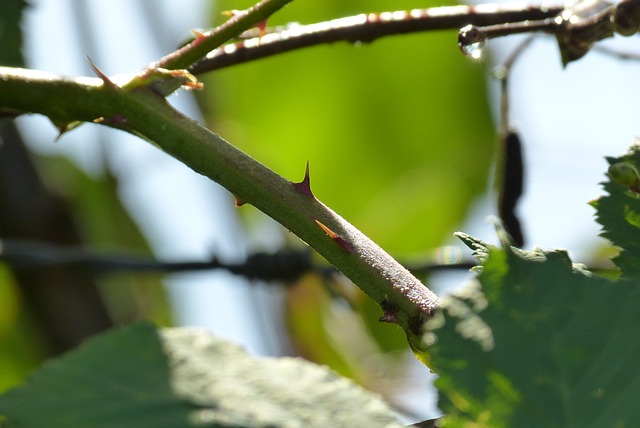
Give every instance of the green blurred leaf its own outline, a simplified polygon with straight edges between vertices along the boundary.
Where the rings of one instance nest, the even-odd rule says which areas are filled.
[[[640,274],[640,195],[637,189],[620,184],[620,179],[616,177],[603,183],[604,189],[608,194],[591,203],[596,209],[596,219],[603,227],[601,235],[611,241],[612,244],[622,249],[619,255],[613,260],[621,270],[622,277],[631,278],[638,278]],[[628,163],[637,169],[640,165],[640,150],[639,146],[633,146],[626,155],[616,158],[606,158],[610,165]]]
[[[395,325],[377,321],[382,313],[378,305],[351,283],[336,281],[326,284],[326,278],[310,274],[299,279],[295,285],[287,289],[285,313],[289,338],[296,352],[306,359],[322,365],[326,365],[339,374],[352,380],[367,389],[391,396],[393,390],[406,388],[406,359],[408,350],[406,336],[402,330]],[[327,288],[334,293],[329,293]]]
[[[446,415],[446,427],[476,426],[481,427],[568,427],[638,426],[640,422],[640,375],[636,367],[640,358],[640,313],[637,309],[640,293],[638,281],[610,280],[592,276],[583,269],[573,266],[566,253],[560,250],[549,251],[485,248],[484,253],[488,256],[478,280],[457,295],[444,299],[444,311],[433,322],[425,340],[435,342],[431,349],[431,361],[440,378],[435,382],[440,394],[439,405]]]
[[[63,357],[47,362],[25,385],[0,396],[0,414],[7,415],[12,424],[23,427],[73,428],[142,427],[182,427],[187,425],[189,407],[173,393],[169,381],[168,365],[161,341],[155,328],[147,324],[138,324],[119,331],[107,333],[89,341],[85,346]]]
[[[20,302],[16,295],[17,287],[11,274],[4,266],[0,266],[0,350],[0,391],[3,391],[19,382],[28,371],[32,369],[44,354],[39,338],[34,335],[32,326],[28,325],[26,318],[18,313]],[[22,16],[27,4],[24,0],[2,0],[0,4],[0,66],[23,66],[22,43],[23,39],[21,26]]]
[[[236,145],[280,174],[293,180],[302,179],[306,160],[310,161],[312,189],[318,197],[395,255],[422,251],[439,245],[448,238],[465,216],[471,200],[485,189],[494,143],[493,126],[485,96],[484,67],[463,57],[456,45],[456,30],[390,37],[359,46],[341,43],[310,48],[218,71],[204,77],[211,107],[208,121],[212,128]],[[363,0],[346,2],[334,0],[322,2],[295,2],[274,16],[269,25],[293,21],[304,23],[372,11],[372,4]],[[375,3],[375,11],[417,7],[416,3],[386,0]],[[243,7],[239,2],[221,1],[220,10]]]
[[[22,66],[24,62],[22,54],[22,37],[21,24],[23,12],[28,3],[23,0],[4,0],[0,2],[0,65],[7,66]]]
[[[47,355],[46,347],[28,315],[20,309],[22,300],[19,292],[19,288],[11,271],[5,264],[0,262],[0,393],[23,382],[27,374],[35,369]]]
[[[287,328],[290,339],[298,354],[308,360],[328,366],[341,375],[360,382],[362,368],[349,359],[349,349],[343,349],[331,339],[331,334],[327,325],[327,319],[332,316],[331,309],[332,301],[320,276],[314,275],[305,275],[299,279],[295,285],[287,289],[285,313]]]
[[[47,185],[55,192],[65,195],[66,199],[72,204],[76,223],[81,232],[86,245],[95,250],[112,251],[119,253],[130,251],[138,255],[153,255],[145,238],[121,201],[118,192],[121,186],[117,178],[107,169],[102,173],[89,175],[67,158],[48,156],[37,158],[39,170],[45,176]],[[167,297],[159,275],[122,272],[117,274],[103,275],[98,278],[103,296],[110,313],[116,324],[143,319],[162,325],[171,325],[171,312]]]

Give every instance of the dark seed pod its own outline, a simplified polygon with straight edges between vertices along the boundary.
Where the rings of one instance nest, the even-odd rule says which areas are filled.
[[[504,151],[504,156],[502,172],[502,176],[500,182],[498,208],[500,218],[501,218],[505,228],[512,238],[515,246],[520,247],[524,246],[524,236],[522,230],[520,221],[516,214],[516,210],[517,204],[523,192],[524,182],[524,164],[523,160],[522,145],[518,133],[513,130],[509,130],[505,136],[503,141]]]
[[[633,0],[623,0],[615,5],[612,17],[612,22],[614,30],[617,33],[624,36],[632,36],[640,31],[640,3]]]

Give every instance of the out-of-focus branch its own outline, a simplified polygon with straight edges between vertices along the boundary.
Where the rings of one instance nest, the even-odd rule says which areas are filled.
[[[378,13],[368,13],[307,25],[293,25],[276,31],[261,37],[257,37],[230,44],[213,50],[202,60],[190,68],[191,73],[198,74],[310,46],[345,41],[352,43],[361,42],[370,42],[385,36],[433,30],[458,29],[469,24],[484,26],[510,22],[545,19],[559,14],[564,8],[558,6],[552,7],[543,6],[535,7],[518,3],[505,5],[487,4],[472,6],[456,6]]]

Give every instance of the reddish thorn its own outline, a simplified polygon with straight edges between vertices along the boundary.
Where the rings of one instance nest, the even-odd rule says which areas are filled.
[[[235,206],[236,208],[241,207],[241,206],[246,204],[246,201],[243,200],[237,196],[233,196],[235,197]]]
[[[205,33],[198,30],[193,29],[190,31],[194,34],[195,38],[192,42],[193,44],[197,44],[207,37]]]
[[[331,238],[335,240],[336,239],[337,239],[339,235],[333,231],[321,222],[317,220],[314,220],[319,227]]]
[[[319,227],[344,250],[349,253],[353,253],[354,250],[352,244],[347,241],[341,236],[335,232],[318,220],[314,220]]]
[[[254,26],[259,30],[258,43],[259,45],[261,42],[261,38],[266,35],[267,19],[259,22]],[[221,14],[227,16],[232,17],[241,16],[246,14],[249,12],[246,10],[237,10],[236,9],[232,10],[222,11]]]
[[[309,164],[307,160],[305,175],[302,181],[298,183],[293,182],[292,184],[295,189],[300,192],[312,198],[315,198],[310,187]]]
[[[89,56],[86,57],[89,62],[92,69],[97,76],[102,80],[105,85],[113,89],[119,89],[119,86],[112,81],[106,74],[99,69],[91,59]]]
[[[265,19],[257,24],[256,26],[259,30],[258,44],[260,45],[261,43],[261,39],[266,35],[267,19]]]

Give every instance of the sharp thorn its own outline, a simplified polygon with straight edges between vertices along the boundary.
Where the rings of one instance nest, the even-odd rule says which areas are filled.
[[[309,163],[307,160],[305,172],[305,175],[302,181],[298,183],[293,182],[292,184],[295,189],[300,192],[312,198],[315,198],[311,189],[310,184],[309,167]]]
[[[314,220],[319,227],[331,238],[333,239],[337,239],[338,238],[338,234],[336,233],[328,227],[321,222],[317,220]]]
[[[207,37],[207,36],[204,32],[194,29],[193,29],[190,31],[194,34],[195,38],[195,39],[191,42],[195,44],[199,43]]]
[[[58,141],[63,135],[79,126],[83,124],[83,122],[77,121],[73,121],[71,122],[60,123],[58,122],[53,122],[55,127],[57,128],[59,133],[55,139],[55,141]]]
[[[101,71],[91,59],[89,56],[86,57],[92,69],[97,76],[102,80],[105,85],[106,86],[113,89],[119,89],[119,86],[112,81],[105,73]]]
[[[353,253],[354,250],[352,244],[350,243],[341,236],[335,232],[318,220],[314,220],[319,227],[332,239],[344,250],[349,253]]]

